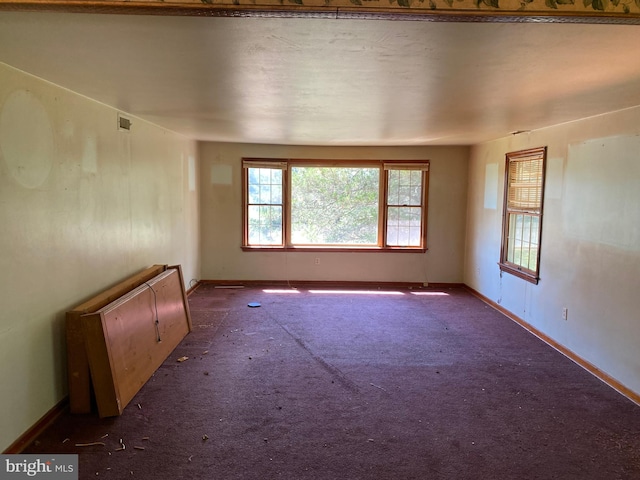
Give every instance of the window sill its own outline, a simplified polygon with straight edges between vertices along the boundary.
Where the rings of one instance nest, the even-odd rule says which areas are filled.
[[[364,252],[371,253],[425,253],[428,249],[424,247],[373,247],[369,246],[365,247],[355,247],[351,246],[345,247],[335,246],[337,247],[324,246],[320,247],[316,246],[288,246],[290,247],[275,246],[271,247],[267,246],[241,246],[242,250],[248,252],[254,252],[258,251],[265,252],[319,252],[354,253]]]
[[[501,271],[509,273],[515,276],[533,284],[537,285],[540,279],[535,274],[524,271],[512,265],[499,263],[499,267]]]

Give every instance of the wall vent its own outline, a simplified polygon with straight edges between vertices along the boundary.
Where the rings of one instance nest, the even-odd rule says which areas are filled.
[[[123,131],[130,131],[131,129],[132,123],[130,119],[126,117],[121,114],[118,114],[118,130]]]

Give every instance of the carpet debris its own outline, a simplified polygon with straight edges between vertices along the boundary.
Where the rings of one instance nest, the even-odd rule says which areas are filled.
[[[76,443],[75,446],[78,447],[100,446],[105,446],[105,443],[103,442],[90,442],[86,443]]]
[[[177,359],[177,361],[181,363],[189,359],[189,357],[187,356],[183,356]]]
[[[202,436],[202,440],[205,441],[209,439],[208,435],[205,434]]]

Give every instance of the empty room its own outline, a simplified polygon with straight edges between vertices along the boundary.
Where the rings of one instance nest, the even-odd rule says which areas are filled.
[[[640,479],[640,48],[640,8],[635,2],[353,1],[64,1],[0,0],[0,303],[0,422],[1,478],[26,478],[30,462],[70,459],[68,478],[503,479]],[[147,303],[128,321],[114,313],[136,294]],[[178,324],[164,315],[181,315]]]

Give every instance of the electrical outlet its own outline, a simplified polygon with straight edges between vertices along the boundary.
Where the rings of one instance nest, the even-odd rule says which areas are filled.
[[[314,262],[315,265],[319,265],[320,263],[320,259],[319,257],[315,257]]]
[[[563,307],[562,310],[562,318],[563,320],[567,320],[568,318],[568,309],[565,307]]]

